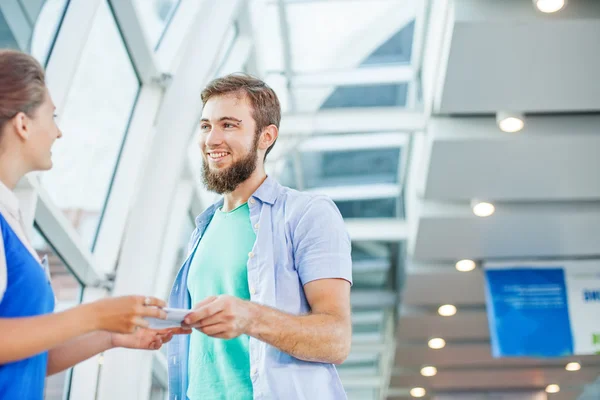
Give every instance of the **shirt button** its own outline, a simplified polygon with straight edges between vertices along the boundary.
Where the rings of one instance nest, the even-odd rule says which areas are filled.
[[[254,287],[251,287],[250,289],[250,293],[251,295],[255,295],[256,293],[256,291]]]
[[[252,197],[249,201],[250,204],[255,204],[255,201]]]
[[[254,253],[253,252],[249,252],[248,255],[249,258],[253,258],[254,257]]]
[[[257,375],[257,371],[258,372],[256,367],[252,367],[251,370],[251,375],[253,376]]]
[[[259,223],[256,223],[254,226],[255,229],[258,229],[259,227]]]

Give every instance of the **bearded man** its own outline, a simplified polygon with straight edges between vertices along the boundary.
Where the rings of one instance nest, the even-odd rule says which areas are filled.
[[[170,296],[169,307],[193,309],[184,319],[184,326],[193,328],[192,335],[175,338],[169,346],[169,380],[170,400],[213,400],[306,399],[339,400],[346,396],[335,367],[347,358],[351,344],[350,288],[351,284],[351,245],[343,220],[335,204],[327,197],[299,192],[283,186],[265,173],[265,158],[278,139],[281,110],[277,95],[263,81],[244,74],[233,74],[212,81],[202,93],[203,108],[200,129],[199,147],[203,157],[203,180],[207,189],[223,195],[222,199],[198,216],[189,246],[189,255],[178,274]]]

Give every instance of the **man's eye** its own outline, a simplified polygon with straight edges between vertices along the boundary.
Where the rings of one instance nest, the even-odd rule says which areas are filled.
[[[234,127],[234,125],[229,123],[225,123],[224,126],[226,128],[230,128]]]
[[[202,124],[200,128],[203,130],[205,130],[209,128],[209,126],[205,124]]]

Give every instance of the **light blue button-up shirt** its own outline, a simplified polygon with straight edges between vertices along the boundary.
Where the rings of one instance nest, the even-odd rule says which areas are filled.
[[[282,186],[272,178],[268,177],[248,201],[251,222],[257,237],[247,263],[249,287],[252,301],[295,315],[307,314],[310,310],[302,286],[313,280],[329,278],[341,278],[351,282],[351,245],[343,220],[335,204],[327,197],[299,192]],[[268,344],[251,337],[249,345],[250,372],[255,400],[274,399],[299,400],[333,400],[346,399],[346,395],[334,365],[302,361],[287,354]],[[222,200],[210,207],[196,219],[196,227],[190,241],[188,258],[179,271],[170,295],[169,307],[190,309],[190,298],[187,288],[187,278],[190,264],[200,240],[217,209],[223,205]],[[169,400],[185,400],[188,383],[188,366],[189,336],[175,336],[168,346]]]

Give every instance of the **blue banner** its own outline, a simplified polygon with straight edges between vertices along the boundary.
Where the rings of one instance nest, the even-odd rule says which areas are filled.
[[[562,357],[574,354],[574,345],[569,313],[568,298],[564,268],[513,266],[512,268],[498,269],[486,269],[486,297],[493,353],[493,357]]]

